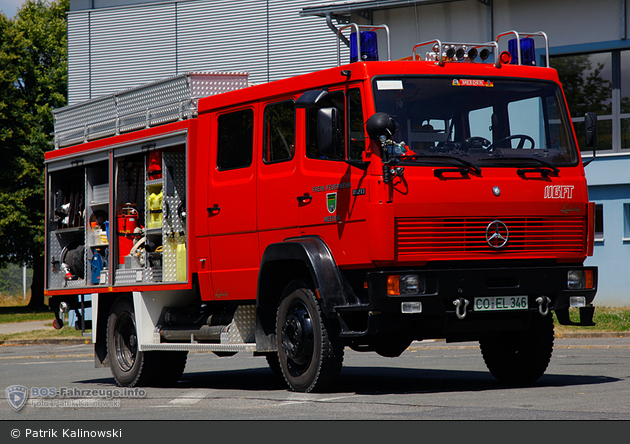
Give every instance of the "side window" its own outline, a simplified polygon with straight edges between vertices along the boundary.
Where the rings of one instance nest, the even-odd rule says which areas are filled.
[[[253,127],[254,115],[251,109],[244,110],[225,114],[219,116],[218,121],[217,166],[220,171],[247,167],[252,164],[253,152]]]
[[[306,154],[308,158],[318,159],[339,160],[333,156],[326,156],[321,154],[318,148],[317,135],[317,111],[322,108],[336,107],[339,111],[340,119],[340,127],[345,129],[345,94],[341,91],[338,91],[329,93],[320,103],[317,107],[306,109]],[[341,131],[341,146],[345,146],[345,132]]]
[[[292,159],[295,151],[295,106],[293,101],[289,101],[270,105],[265,108],[264,114],[263,145],[263,159],[265,163],[269,163]]]
[[[469,114],[470,137],[482,137],[493,142],[492,131],[492,121],[493,107],[480,108],[482,109],[472,110]]]
[[[539,96],[508,103],[509,126],[511,135],[526,135],[531,137],[534,141],[534,148],[546,148],[545,139],[545,133],[542,100]],[[522,140],[513,139],[510,146],[515,149]],[[528,142],[524,145],[526,149],[531,147],[531,143]]]
[[[348,107],[348,160],[362,160],[362,153],[365,149],[365,136],[364,121],[360,89],[357,88],[349,90],[347,99]]]

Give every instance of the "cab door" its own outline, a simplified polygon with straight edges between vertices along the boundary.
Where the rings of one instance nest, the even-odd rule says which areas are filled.
[[[207,205],[207,220],[210,243],[212,298],[216,300],[251,299],[256,297],[257,278],[260,259],[259,255],[256,219],[256,166],[254,160],[257,104],[215,114],[211,120],[210,146],[208,176]]]
[[[261,105],[262,116],[261,147],[260,159],[256,160],[258,164],[257,189],[257,215],[261,256],[268,244],[284,241],[285,238],[297,236],[297,214],[299,201],[296,197],[297,187],[296,130],[296,114],[295,103],[292,97],[267,103]]]
[[[300,160],[300,174],[298,180],[298,196],[305,196],[298,208],[298,221],[301,235],[319,235],[332,249],[338,264],[354,262],[366,244],[363,232],[367,199],[367,165],[361,162],[366,140],[364,126],[362,92],[358,87],[333,90],[315,106],[305,109],[303,115],[305,130],[305,151]],[[324,155],[319,151],[317,129],[318,109],[331,108],[338,109],[340,133],[340,153]]]

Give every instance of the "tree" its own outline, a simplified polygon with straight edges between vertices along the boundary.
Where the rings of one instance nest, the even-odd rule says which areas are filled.
[[[612,81],[603,78],[604,64],[598,62],[595,68],[588,55],[556,57],[552,59],[551,66],[557,70],[566,96],[570,112],[573,117],[583,117],[587,111],[595,112],[599,115],[607,115],[612,114]]]
[[[39,0],[27,0],[13,19],[8,19],[4,14],[0,14],[0,149],[2,154],[0,168],[0,268],[12,263],[32,265],[34,274],[30,307],[44,306],[43,282],[44,274],[44,152],[51,148],[53,126],[52,109],[66,105],[67,87],[67,68],[66,13],[69,8],[69,0],[57,0],[51,3]]]

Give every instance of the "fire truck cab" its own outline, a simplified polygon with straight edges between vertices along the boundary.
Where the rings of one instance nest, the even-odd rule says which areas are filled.
[[[221,356],[247,351],[267,358],[270,368],[298,392],[329,388],[342,370],[344,347],[397,357],[415,340],[478,341],[487,367],[498,380],[511,383],[535,382],[545,371],[551,358],[554,338],[552,311],[562,324],[592,325],[598,268],[582,265],[593,249],[594,207],[589,201],[583,165],[557,72],[549,67],[546,34],[509,32],[488,43],[447,43],[436,40],[417,44],[405,60],[376,61],[373,39],[388,28],[351,26],[351,62],[318,72],[259,85],[247,85],[247,73],[189,73],[55,111],[55,149],[46,154],[46,289],[52,310],[79,310],[90,294],[96,366],[107,365],[120,386],[174,384],[183,375],[188,351],[209,351]],[[545,39],[547,67],[537,67],[533,39]],[[587,115],[588,144],[596,145],[596,116]],[[508,51],[499,52],[499,38],[513,35]],[[569,316],[569,307],[579,308],[579,320]]]

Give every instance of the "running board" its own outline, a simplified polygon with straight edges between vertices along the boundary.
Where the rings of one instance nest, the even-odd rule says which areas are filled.
[[[200,343],[191,338],[191,342],[160,342],[160,335],[158,327],[153,335],[154,343],[150,343],[144,342],[140,344],[140,351],[180,351],[225,352],[255,352],[257,348],[255,340],[255,321],[256,307],[253,305],[244,305],[238,307],[234,315],[233,321],[227,327],[226,331],[221,333],[220,338],[220,342],[212,342]]]
[[[142,344],[141,349],[144,351],[188,351],[211,352],[256,352],[256,343],[229,344],[209,343],[161,343],[159,344]]]

